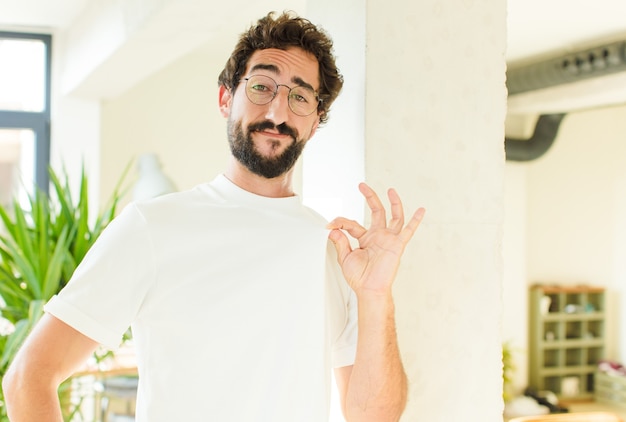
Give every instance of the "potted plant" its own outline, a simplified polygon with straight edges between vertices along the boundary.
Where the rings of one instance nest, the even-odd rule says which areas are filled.
[[[514,360],[513,355],[513,349],[510,342],[504,342],[502,346],[502,363],[503,367],[502,371],[503,379],[503,399],[505,403],[510,401],[514,397],[513,390],[513,374],[515,370]]]
[[[94,218],[90,214],[87,176],[82,168],[77,198],[72,197],[68,175],[64,170],[62,180],[51,168],[50,175],[52,187],[50,196],[38,189],[28,196],[28,203],[25,207],[15,201],[12,207],[0,207],[0,382],[18,349],[32,328],[42,315],[44,304],[65,286],[77,266],[104,229],[114,217],[121,197],[121,179],[103,210]],[[0,422],[8,421],[2,393],[0,391]],[[72,416],[66,415],[69,421]]]

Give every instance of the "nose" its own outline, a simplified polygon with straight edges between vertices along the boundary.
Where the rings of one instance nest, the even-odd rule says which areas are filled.
[[[267,111],[265,117],[276,125],[280,125],[288,120],[289,111],[288,97],[289,93],[289,89],[279,84],[277,92],[274,98],[268,105]],[[280,87],[284,87],[285,89],[281,91]]]

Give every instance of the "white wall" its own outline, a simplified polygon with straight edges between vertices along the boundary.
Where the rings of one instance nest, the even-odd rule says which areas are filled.
[[[100,151],[101,140],[100,113],[100,101],[74,97],[66,95],[62,88],[62,81],[65,70],[65,62],[68,55],[66,33],[59,31],[53,35],[53,51],[51,95],[51,165],[58,173],[64,166],[71,179],[77,181],[71,187],[78,190],[78,181],[80,180],[81,166],[84,166],[89,182],[90,207],[95,210],[100,208],[100,166],[101,162]],[[90,217],[95,218],[95,212]]]
[[[344,0],[340,3],[334,0],[318,0],[307,5],[306,17],[324,28],[332,36],[337,60],[337,65],[344,77],[344,86],[342,92],[331,108],[329,122],[318,130],[312,142],[308,143],[304,154],[303,177],[303,194],[305,202],[329,219],[340,215],[363,222],[364,205],[361,195],[357,190],[358,183],[365,179],[365,121],[366,71],[365,67],[366,51],[366,0]],[[330,8],[334,13],[327,13]]]

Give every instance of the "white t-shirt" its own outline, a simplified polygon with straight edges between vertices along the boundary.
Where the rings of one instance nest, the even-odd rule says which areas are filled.
[[[270,198],[255,195],[239,188],[222,175],[212,182],[191,190],[129,205],[107,228],[89,252],[64,290],[46,305],[46,311],[93,339],[111,348],[116,348],[128,326],[132,326],[139,368],[139,386],[136,418],[137,422],[208,421],[320,422],[328,419],[331,368],[353,364],[356,347],[356,298],[340,273],[324,219],[303,205],[298,197]]]

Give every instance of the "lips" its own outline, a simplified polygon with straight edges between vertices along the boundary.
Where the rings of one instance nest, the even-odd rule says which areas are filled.
[[[286,137],[284,136],[291,137],[294,141],[298,138],[297,131],[284,123],[277,126],[269,121],[261,121],[263,122],[254,123],[249,125],[248,129],[250,133],[257,132],[269,137],[273,137],[276,139],[280,139]]]
[[[280,133],[275,131],[270,131],[264,130],[262,131],[256,131],[256,132],[268,137],[278,139],[291,138],[293,139],[292,135]]]

